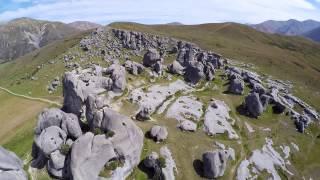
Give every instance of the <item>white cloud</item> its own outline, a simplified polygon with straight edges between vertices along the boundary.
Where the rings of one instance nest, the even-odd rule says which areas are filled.
[[[163,23],[177,21],[188,24],[212,22],[233,21],[245,23],[257,23],[268,19],[283,20],[294,18],[299,20],[310,19],[316,19],[320,20],[320,12],[315,6],[306,0],[222,0],[199,0],[196,2],[192,0],[101,0],[92,0],[88,1],[84,0],[33,0],[33,6],[0,13],[0,20],[4,21],[20,17],[30,17],[40,19],[54,20],[68,22],[79,20],[86,20],[101,23],[106,23],[116,21],[132,21],[146,23]],[[25,1],[23,0],[14,0],[17,1]]]

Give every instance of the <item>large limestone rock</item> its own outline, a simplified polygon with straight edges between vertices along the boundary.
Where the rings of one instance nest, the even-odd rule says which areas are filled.
[[[195,61],[191,61],[186,67],[184,75],[186,81],[191,82],[193,84],[197,84],[201,79],[205,77],[204,69],[204,65],[202,63]]]
[[[38,117],[38,122],[37,126],[35,130],[35,133],[39,135],[43,130],[49,127],[54,126],[60,127],[61,129],[67,133],[67,135],[75,139],[82,135],[82,131],[79,124],[79,121],[76,115],[70,113],[66,113],[59,109],[55,108],[50,108],[52,109],[45,109]]]
[[[95,117],[100,119],[95,121],[100,123],[94,123],[95,128],[99,128],[105,132],[114,131],[114,136],[108,138],[104,135],[99,135],[95,136],[89,132],[77,139],[73,144],[71,156],[71,169],[74,179],[85,180],[97,179],[100,171],[108,161],[116,159],[124,158],[125,162],[124,166],[115,170],[113,174],[113,179],[124,179],[139,162],[143,144],[143,133],[140,128],[138,128],[132,120],[106,107],[105,107],[100,110],[102,112],[101,116]],[[89,125],[95,119],[88,119]]]
[[[228,91],[234,94],[242,95],[244,90],[244,83],[242,79],[234,78],[236,79],[232,79],[230,82],[229,88]]]
[[[259,97],[259,94],[252,92],[254,93],[249,94],[245,99],[245,101],[244,105],[246,109],[248,114],[254,117],[256,117],[260,116],[263,112],[264,109]]]
[[[158,62],[156,61],[160,61],[161,58],[159,53],[156,49],[150,48],[152,49],[149,49],[147,53],[144,56],[143,61],[143,65],[147,67],[152,67]]]
[[[231,157],[227,150],[216,150],[218,151],[208,152],[207,152],[202,155],[203,163],[203,169],[204,177],[211,179],[216,178],[223,176],[226,168],[228,159]]]
[[[0,179],[3,180],[26,180],[28,179],[26,174],[23,169],[23,163],[14,153],[7,150],[0,146]]]
[[[61,145],[65,143],[67,136],[67,134],[63,130],[56,126],[51,126],[41,131],[43,132],[39,135],[36,135],[35,140],[35,142],[37,146],[41,151],[44,155],[48,156],[53,152],[60,149]]]
[[[117,92],[123,92],[125,90],[126,86],[126,72],[124,67],[119,65],[118,63],[115,63],[113,64],[107,68],[106,72],[107,74],[111,74],[110,76],[113,82],[112,89],[112,91]]]
[[[89,94],[98,94],[109,90],[113,87],[121,86],[121,83],[117,82],[115,86],[113,80],[107,77],[99,76],[89,73],[92,70],[87,70],[80,73],[74,71],[65,73],[63,81],[63,85],[64,105],[63,110],[68,113],[72,113],[80,117],[83,112],[83,106]]]
[[[168,132],[166,127],[162,126],[160,126],[156,125],[152,127],[150,131],[150,136],[156,140],[157,142],[162,141],[166,139],[168,135]]]

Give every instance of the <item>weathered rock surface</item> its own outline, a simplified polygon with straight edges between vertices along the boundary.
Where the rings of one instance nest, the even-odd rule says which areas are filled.
[[[26,174],[23,169],[23,163],[14,153],[7,150],[0,146],[0,179],[3,180],[26,180],[28,179]]]
[[[238,139],[239,137],[235,131],[232,127],[232,124],[235,122],[230,117],[229,113],[230,109],[224,102],[219,100],[216,100],[209,105],[205,114],[204,121],[204,126],[203,130],[209,135],[222,134],[226,132],[228,133],[228,137],[231,139]]]
[[[272,179],[276,180],[280,180],[281,178],[277,170],[279,168],[290,175],[294,175],[287,169],[287,165],[291,163],[285,161],[285,158],[281,157],[281,155],[274,149],[272,140],[268,138],[266,138],[266,144],[260,149],[254,150],[249,160],[243,160],[238,168],[237,173],[237,180],[242,180],[250,178],[255,176],[254,175],[250,173],[252,172],[259,175],[262,171],[266,171],[270,174],[272,175]],[[252,170],[255,169],[254,171]]]
[[[162,141],[166,139],[167,139],[168,133],[167,128],[163,126],[160,126],[156,125],[152,127],[150,131],[150,136],[156,140],[157,142]]]
[[[150,115],[155,112],[156,109],[164,103],[167,99],[169,97],[173,95],[179,91],[187,92],[192,90],[192,88],[186,84],[186,83],[181,80],[176,80],[178,81],[173,82],[168,85],[164,85],[160,86],[161,85],[156,85],[149,87],[146,91],[146,92],[141,88],[134,89],[130,94],[128,98],[131,101],[138,104],[139,106],[139,112],[144,109],[148,109],[148,111],[149,115]]]
[[[202,106],[203,108],[203,103],[197,101],[196,97],[192,96],[182,96],[178,98],[177,99],[168,109],[166,115],[166,117],[171,118],[178,120],[178,122],[182,122],[188,120],[199,121],[203,113]]]

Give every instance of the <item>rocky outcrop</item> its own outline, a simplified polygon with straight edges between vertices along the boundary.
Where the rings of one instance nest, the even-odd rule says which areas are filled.
[[[84,105],[86,100],[90,94],[95,95],[108,91],[112,91],[118,93],[123,92],[126,87],[126,72],[124,67],[119,65],[118,63],[114,63],[105,69],[99,66],[96,66],[83,70],[68,72],[65,75],[63,82],[64,104],[63,110],[69,113],[75,114],[79,117],[83,114],[85,109]],[[110,75],[108,77],[104,75]]]
[[[23,163],[14,153],[7,150],[0,146],[0,179],[5,180],[26,180],[28,179],[26,174],[23,169]]]
[[[168,133],[167,128],[163,126],[160,126],[156,125],[152,127],[149,133],[152,138],[156,141],[159,142],[164,140],[167,139]]]
[[[185,80],[193,84],[197,84],[201,79],[209,80],[210,81],[214,79],[214,73],[215,69],[220,69],[223,65],[223,61],[220,55],[216,54],[212,52],[205,52],[195,45],[190,43],[185,43],[180,41],[177,46],[179,51],[178,52],[176,60],[172,64],[168,66],[169,73],[184,75]]]

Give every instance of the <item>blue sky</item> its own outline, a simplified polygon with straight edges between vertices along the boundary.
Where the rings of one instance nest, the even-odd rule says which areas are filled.
[[[153,24],[173,22],[181,22],[185,24],[196,24],[214,22],[224,22],[228,21],[244,23],[258,23],[269,19],[278,20],[296,19],[301,20],[312,19],[320,21],[320,0],[159,0],[67,0],[0,0],[0,22],[7,21],[15,18],[24,17],[56,21],[69,22],[80,20],[85,20],[105,24],[116,21],[131,21],[149,24]]]

